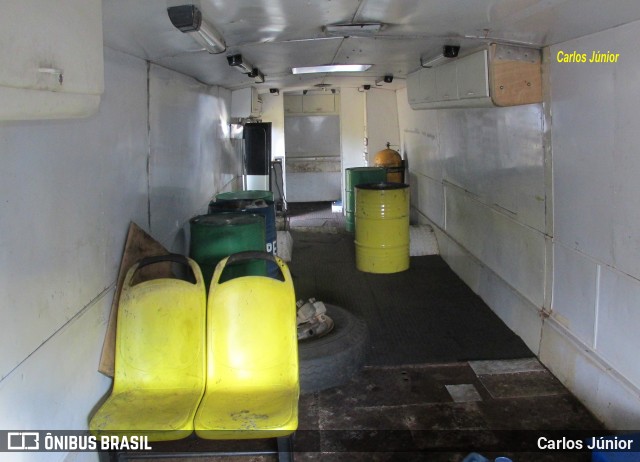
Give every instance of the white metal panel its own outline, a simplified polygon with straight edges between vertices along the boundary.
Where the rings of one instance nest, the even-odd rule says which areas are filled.
[[[97,109],[104,86],[104,75],[101,2],[97,0],[61,0],[55,3],[44,0],[25,0],[18,2],[4,2],[0,22],[0,120],[11,120],[84,117],[94,114]]]
[[[194,215],[204,212],[214,190],[214,160],[222,155],[222,148],[217,137],[219,126],[228,122],[221,119],[222,111],[220,107],[226,104],[220,97],[211,94],[209,88],[173,71],[156,66],[151,66],[149,83],[150,103],[149,109],[151,154],[150,171],[150,199],[151,231],[155,237],[169,249],[179,252],[185,252],[184,224]]]
[[[2,234],[0,241],[0,330],[0,377],[4,377],[58,329],[114,282],[130,220],[147,227],[147,119],[146,64],[141,60],[107,49],[105,97],[98,114],[88,119],[58,121],[18,122],[0,125],[0,144],[2,148],[2,168],[0,172],[0,227]]]
[[[540,348],[540,359],[564,385],[602,421],[609,428],[614,428],[620,430],[636,430],[640,425],[640,402],[638,398],[638,388],[633,386],[628,380],[611,370],[610,366],[592,351],[579,342],[575,341],[563,328],[549,319],[543,325],[543,333]]]
[[[333,201],[341,199],[341,172],[294,172],[287,170],[286,176],[287,180],[287,200],[290,202],[302,202]],[[287,161],[287,169],[291,163]]]
[[[439,143],[438,160],[445,168],[444,178],[477,196],[479,200],[508,214],[516,221],[541,231],[545,230],[544,155],[542,141],[542,105],[528,105],[509,108],[461,110],[438,110]]]
[[[354,167],[360,167],[365,166],[365,160],[363,155],[364,147],[365,125],[365,97],[363,93],[351,88],[342,89],[340,97],[340,126],[342,169]]]
[[[620,61],[614,65],[615,93],[615,151],[613,161],[613,183],[615,202],[613,209],[613,250],[615,264],[618,269],[640,280],[640,213],[637,212],[640,195],[640,157],[637,152],[640,141],[640,134],[638,130],[638,109],[640,105],[640,92],[638,88],[638,77],[640,73],[640,47],[636,44],[640,33],[640,21],[610,31],[615,35],[615,52],[620,54]]]
[[[422,102],[433,102],[437,100],[437,95],[436,74],[435,70],[430,68],[426,68],[420,70],[420,83],[419,81],[421,98]]]
[[[553,265],[555,277],[553,288],[552,316],[588,346],[594,347],[594,328],[596,317],[598,264],[578,252],[557,243],[554,248]]]
[[[271,149],[271,154],[272,158],[281,157],[285,156],[285,140],[284,131],[285,109],[283,103],[288,98],[282,94],[277,95],[273,94],[263,94],[261,97],[263,101],[263,106],[261,118],[263,122],[271,122],[271,140],[272,144]]]
[[[374,161],[376,153],[381,150],[386,149],[386,144],[390,143],[393,149],[399,149],[400,142],[400,138],[398,126],[398,117],[397,100],[395,92],[386,90],[376,89],[370,89],[366,95],[366,119],[368,146],[369,165],[374,165]]]
[[[437,101],[446,101],[458,99],[457,70],[457,64],[454,62],[441,65],[435,68],[434,72],[435,74],[436,98]]]
[[[524,226],[505,214],[499,213],[477,200],[470,194],[459,187],[445,184],[446,232],[462,245],[472,254],[536,306],[542,307],[544,299],[544,283],[545,257],[544,236],[531,228]]]
[[[421,76],[422,70],[418,70],[409,74],[406,79],[407,97],[409,104],[413,105],[422,101],[421,80]]]
[[[340,115],[306,115],[304,116],[296,116],[286,117],[284,123],[286,150],[286,154],[288,158],[333,157],[338,157],[340,154]]]
[[[640,281],[629,277],[607,267],[602,267],[597,325],[596,351],[612,366],[624,376],[635,384],[640,384],[640,368],[638,368],[638,351],[640,351],[640,337],[637,332],[640,325],[640,311],[638,307],[640,300]]]
[[[441,182],[444,177],[444,169],[446,164],[441,157],[438,141],[438,111],[412,111],[408,114],[402,110],[399,115],[409,119],[406,123],[411,125],[402,125],[408,127],[403,130],[404,139],[403,144],[403,151],[406,156],[409,170],[419,173]]]
[[[114,289],[106,292],[26,359],[11,375],[0,382],[0,406],[3,411],[0,415],[0,427],[7,429],[67,429],[82,430],[87,428],[90,412],[109,390],[112,381],[97,371],[109,312]],[[40,452],[33,454],[34,458],[29,460],[58,460],[62,453],[45,454]],[[52,459],[44,459],[45,455],[49,455]],[[7,461],[5,453],[2,458]]]
[[[556,240],[591,256],[606,264],[613,265],[613,251],[614,185],[613,168],[617,112],[615,105],[615,66],[552,62],[560,50],[576,50],[580,53],[590,53],[594,49],[616,49],[612,34],[598,34],[562,44],[551,48],[551,81],[552,95],[551,110],[553,119],[552,138],[554,177],[554,227]]]
[[[488,65],[487,54],[487,50],[483,50],[464,57],[456,61],[457,71],[458,94],[461,99],[470,98],[489,97]]]
[[[409,178],[411,191],[411,207],[415,208],[428,217],[438,226],[444,229],[445,225],[444,218],[445,214],[444,199],[444,188],[442,182],[423,175],[419,173],[412,173]]]
[[[365,124],[365,94],[353,88],[342,88],[339,101],[340,121],[341,155],[341,196],[344,204],[345,196],[345,169],[355,167],[361,167],[365,166],[364,148]],[[346,214],[346,206],[342,209]]]

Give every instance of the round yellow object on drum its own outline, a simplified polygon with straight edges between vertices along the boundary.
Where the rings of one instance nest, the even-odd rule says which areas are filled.
[[[358,270],[371,273],[395,273],[409,269],[409,186],[401,183],[379,183],[377,184],[364,184],[356,186],[355,244],[356,248],[356,266]]]
[[[386,181],[393,183],[404,183],[404,169],[402,157],[398,152],[390,148],[390,144],[387,142],[387,148],[376,153],[374,160],[374,166],[379,167],[384,167],[387,173],[386,176]]]

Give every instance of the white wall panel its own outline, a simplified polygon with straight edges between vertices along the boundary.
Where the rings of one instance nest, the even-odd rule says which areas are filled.
[[[640,99],[637,78],[640,67],[640,49],[636,46],[640,32],[640,22],[635,22],[551,47],[551,97],[555,243],[554,251],[558,265],[554,274],[554,308],[561,317],[551,318],[543,339],[541,359],[582,398],[591,410],[613,428],[636,428],[638,423],[640,376],[637,360],[640,288],[640,216],[637,211],[640,188],[637,180],[640,164],[637,154],[638,137],[637,110]],[[589,59],[593,52],[610,50],[621,55],[618,63],[557,63],[556,54],[561,51],[585,53]],[[594,296],[593,265],[600,267],[599,284]]]
[[[440,182],[444,177],[445,165],[445,161],[440,155],[438,144],[438,137],[436,111],[420,111],[416,114],[417,118],[413,123],[421,128],[407,129],[403,132],[403,151],[406,158],[408,167],[410,171],[422,174]],[[419,117],[424,115],[430,115],[430,117]]]
[[[613,190],[615,201],[613,209],[613,250],[615,266],[622,271],[640,279],[640,213],[637,212],[640,195],[640,155],[638,155],[638,147],[640,140],[638,117],[638,108],[640,108],[640,92],[638,88],[638,76],[640,76],[640,47],[638,47],[638,38],[640,34],[640,21],[626,26],[615,29],[615,52],[620,53],[620,61],[614,65],[615,91],[615,151],[613,161]]]
[[[151,233],[169,249],[178,252],[186,252],[187,241],[184,228],[189,219],[195,215],[206,212],[207,205],[214,190],[214,159],[221,157],[221,150],[218,129],[220,122],[220,100],[216,92],[212,94],[210,88],[199,83],[188,77],[152,64],[150,71],[149,82],[150,102],[149,106],[150,128],[150,199]]]
[[[152,92],[148,92],[148,69],[145,61],[105,48],[105,90],[98,114],[86,119],[1,123],[0,128],[0,195],[0,352],[0,427],[20,429],[86,429],[90,414],[112,382],[97,372],[98,363],[127,230],[131,220],[159,235],[173,249],[186,245],[178,228],[196,210],[205,208],[210,196],[234,181],[238,171],[238,159],[229,147],[226,108],[231,97],[227,90],[205,87],[193,80],[165,70],[151,71]],[[39,454],[18,454],[15,460],[64,460],[65,453]],[[69,460],[97,460],[96,454],[79,457],[69,456]],[[150,149],[149,129],[153,140],[155,149]],[[180,191],[175,197],[165,193]]]
[[[345,88],[341,88],[340,99],[340,134],[342,165],[342,169],[365,166],[365,160],[363,154],[364,149],[365,121],[365,98],[364,93],[360,92],[355,88]]]
[[[0,124],[0,145],[2,164],[0,171],[0,294],[0,378],[4,376],[107,287],[114,282],[129,221],[134,220],[142,226],[148,225],[146,197],[147,127],[146,65],[143,61],[106,49],[106,86],[102,103],[97,114],[87,119],[9,123]]]
[[[281,157],[285,155],[285,146],[284,125],[285,121],[284,108],[284,94],[277,94],[265,93],[260,95],[263,101],[262,108],[262,122],[271,122],[272,126],[271,140],[272,140],[271,152],[272,158],[277,157]]]
[[[409,177],[411,198],[410,203],[411,207],[415,208],[428,217],[438,226],[444,228],[445,224],[444,188],[441,182],[419,173],[410,173]]]
[[[600,292],[600,298],[597,323],[596,351],[604,358],[618,371],[635,384],[640,384],[640,369],[638,365],[638,353],[640,349],[640,335],[638,335],[638,326],[640,326],[640,281],[603,266],[601,275]]]
[[[538,353],[542,324],[541,310],[545,292],[545,272],[550,261],[545,250],[546,202],[542,110],[541,104],[507,108],[471,109],[411,110],[407,102],[406,90],[398,91],[398,102],[403,154],[407,155],[412,198],[413,218],[434,225],[442,257],[470,288],[480,295],[504,322],[520,336],[534,353]]]
[[[555,239],[567,246],[578,250],[608,264],[613,264],[613,236],[612,231],[614,190],[613,181],[613,155],[615,147],[615,128],[616,114],[614,94],[614,66],[555,62],[558,51],[568,50],[591,54],[594,49],[615,49],[615,44],[608,35],[598,34],[551,47],[552,138],[554,178],[554,217]]]
[[[83,430],[87,428],[90,410],[99,402],[111,385],[111,380],[96,371],[98,365],[112,297],[115,290],[110,290],[101,296],[99,300],[83,311],[20,365],[17,370],[0,383],[0,427],[4,429],[40,429]],[[33,454],[35,460],[40,460],[45,454]],[[51,453],[58,457],[51,460],[59,460],[61,453]]]
[[[478,201],[465,191],[455,186],[445,186],[446,215],[446,232],[477,258],[513,287],[536,306],[542,307],[544,298],[544,282],[545,260],[544,237],[541,233],[518,223],[511,218],[494,210]]]
[[[478,196],[480,201],[511,213],[517,221],[544,232],[545,218],[544,161],[542,145],[542,107],[534,104],[509,108],[438,110],[439,159],[444,165],[444,178]]]
[[[369,165],[373,165],[376,153],[381,150],[386,149],[386,144],[388,141],[393,149],[397,149],[400,144],[400,136],[398,126],[398,111],[395,91],[386,90],[373,88],[366,93],[366,119],[367,129]]]
[[[552,314],[557,321],[571,331],[582,341],[587,345],[594,347],[594,330],[597,300],[598,266],[595,261],[578,252],[557,243],[554,248],[554,274]]]

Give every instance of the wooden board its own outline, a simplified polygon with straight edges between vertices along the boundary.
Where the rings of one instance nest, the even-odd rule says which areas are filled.
[[[496,45],[491,45],[490,50],[489,66],[490,88],[490,93],[494,104],[498,106],[511,106],[538,103],[542,102],[542,88],[541,65],[539,60],[533,62],[525,60],[511,59],[496,56]]]
[[[102,350],[98,371],[105,375],[110,377],[114,376],[115,349],[118,305],[123,282],[127,272],[137,261],[144,257],[169,254],[167,250],[137,225],[131,221],[119,270],[116,288],[111,308],[109,319]],[[136,282],[163,277],[171,277],[171,264],[167,262],[148,266],[141,269],[136,276]]]

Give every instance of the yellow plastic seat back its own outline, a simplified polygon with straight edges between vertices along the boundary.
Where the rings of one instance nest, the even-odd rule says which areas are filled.
[[[205,351],[206,299],[205,286],[200,269],[194,261],[180,255],[169,255],[144,259],[133,266],[125,277],[119,303],[117,322],[114,383],[111,394],[90,421],[90,430],[95,434],[126,435],[147,435],[150,441],[174,440],[184,438],[193,432],[193,419],[205,387]],[[194,282],[173,278],[161,278],[133,284],[137,270],[145,266],[166,261],[181,264],[193,274]]]
[[[196,435],[206,439],[231,439],[268,438],[288,435],[297,429],[299,385],[295,294],[289,270],[282,260],[264,252],[242,252],[226,258],[217,265],[213,276],[208,299],[207,330],[207,380],[205,393],[195,418]],[[284,281],[264,276],[245,276],[218,283],[225,266],[251,258],[257,258],[275,262],[282,273]]]

